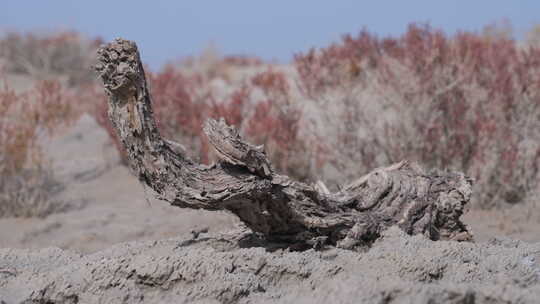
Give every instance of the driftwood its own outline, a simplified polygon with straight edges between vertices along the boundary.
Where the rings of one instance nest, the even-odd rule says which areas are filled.
[[[470,240],[472,236],[460,219],[465,205],[471,197],[472,181],[463,174],[439,171],[426,173],[418,166],[405,161],[375,170],[334,193],[330,193],[322,183],[311,185],[295,181],[274,171],[263,150],[244,141],[235,129],[226,125],[223,121],[207,120],[204,130],[220,159],[219,163],[209,166],[198,164],[189,159],[178,145],[161,137],[154,121],[150,96],[136,44],[127,40],[117,39],[99,49],[96,68],[108,96],[109,116],[125,148],[130,166],[141,182],[153,188],[158,198],[178,207],[211,210],[228,210],[234,214],[253,231],[262,234],[268,241],[288,244],[296,248],[320,247],[330,245],[351,249],[372,243],[384,229],[396,224],[408,234],[423,234],[433,240]]]

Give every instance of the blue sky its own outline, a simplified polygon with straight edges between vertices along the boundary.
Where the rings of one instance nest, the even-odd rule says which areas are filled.
[[[355,33],[364,27],[382,36],[401,34],[410,22],[428,22],[433,26],[451,33],[459,29],[468,30],[479,30],[487,24],[506,18],[511,22],[518,37],[535,24],[540,24],[540,1],[464,0],[431,1],[427,0],[378,1],[344,0],[275,0],[271,1],[237,0],[152,1],[94,0],[90,1],[58,0],[15,1],[4,0],[0,13],[0,30],[43,31],[73,29],[91,36],[101,36],[106,40],[121,37],[137,41],[143,53],[143,60],[155,68],[169,60],[198,53],[212,42],[224,54],[246,54],[257,55],[268,60],[276,59],[283,62],[289,60],[293,54],[317,46],[324,46],[339,39],[343,33]]]

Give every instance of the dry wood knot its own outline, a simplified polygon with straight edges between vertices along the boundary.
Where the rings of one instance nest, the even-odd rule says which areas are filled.
[[[132,87],[134,82],[136,83],[140,71],[140,61],[138,56],[138,52],[136,44],[130,41],[118,38],[111,43],[101,46],[98,51],[98,62],[94,67],[99,76],[102,80],[106,91],[110,93],[118,94]]]

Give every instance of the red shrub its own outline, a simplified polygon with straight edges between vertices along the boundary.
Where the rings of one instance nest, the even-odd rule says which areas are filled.
[[[46,163],[42,157],[38,140],[44,135],[49,135],[74,117],[69,101],[69,94],[55,81],[42,81],[37,84],[34,89],[24,93],[17,93],[6,84],[0,87],[0,177],[0,194],[0,217],[11,216],[44,216],[64,208],[65,204],[51,199],[54,182]]]
[[[292,100],[290,85],[284,73],[276,71],[271,68],[266,71],[255,75],[251,80],[251,84],[256,88],[260,89],[264,94],[265,99],[258,101],[255,106],[254,112],[247,123],[246,130],[246,135],[251,139],[258,144],[264,144],[267,152],[277,169],[284,172],[301,179],[309,178],[309,159],[305,157],[304,144],[299,132],[301,113],[297,105]]]
[[[540,129],[539,116],[539,49],[519,49],[513,41],[504,37],[487,37],[471,33],[459,33],[451,37],[428,26],[411,25],[406,33],[398,39],[380,39],[364,31],[357,38],[345,37],[342,42],[321,50],[312,50],[304,55],[296,55],[295,62],[303,91],[313,100],[322,114],[324,124],[335,129],[326,144],[337,168],[351,170],[349,177],[361,171],[405,158],[415,159],[432,167],[445,168],[450,167],[468,172],[477,180],[477,196],[481,205],[490,206],[500,201],[515,202],[524,199],[527,191],[537,191],[538,142]],[[323,114],[336,106],[340,114],[331,116]]]
[[[215,119],[224,118],[228,125],[232,125],[239,129],[242,127],[243,123],[246,113],[244,113],[246,107],[249,106],[251,91],[245,86],[233,92],[227,101],[223,102],[218,102],[212,97],[210,107],[210,116]]]

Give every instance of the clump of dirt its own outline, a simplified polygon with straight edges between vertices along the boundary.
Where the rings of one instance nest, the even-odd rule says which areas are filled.
[[[536,303],[540,295],[540,243],[533,244],[507,239],[497,239],[484,243],[433,242],[421,236],[410,237],[397,228],[391,228],[366,252],[355,252],[333,248],[321,251],[292,252],[282,249],[274,250],[243,241],[232,241],[230,236],[204,234],[166,240],[124,243],[90,255],[81,255],[59,249],[49,248],[36,251],[9,249],[0,249],[0,299],[5,303],[35,302],[40,303],[274,303]]]

